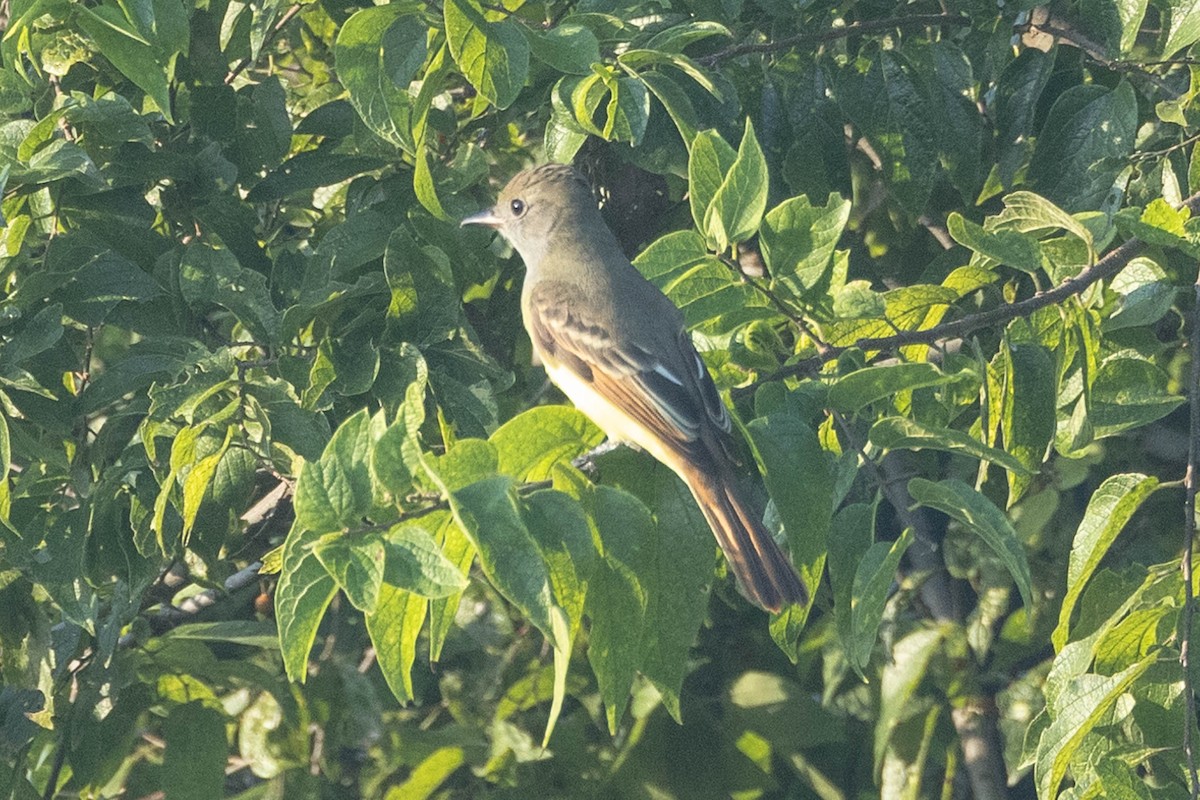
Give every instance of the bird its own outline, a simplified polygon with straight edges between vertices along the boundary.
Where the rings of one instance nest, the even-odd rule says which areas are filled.
[[[791,563],[741,492],[737,483],[738,443],[733,433],[730,414],[687,331],[681,311],[630,262],[604,220],[588,180],[570,165],[544,164],[517,173],[501,191],[494,206],[462,219],[461,224],[486,226],[499,232],[521,256],[526,268],[521,297],[522,319],[534,350],[551,381],[612,440],[644,451],[672,470],[686,484],[707,521],[743,593],[755,605],[772,612],[808,601],[808,592]]]

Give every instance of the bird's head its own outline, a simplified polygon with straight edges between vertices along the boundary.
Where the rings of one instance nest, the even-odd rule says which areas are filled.
[[[521,255],[527,266],[536,265],[557,236],[579,236],[585,226],[601,221],[594,196],[586,179],[572,167],[559,164],[545,164],[522,172],[514,176],[500,193],[496,204],[492,207],[463,219],[461,225],[477,224],[493,228],[503,235]]]

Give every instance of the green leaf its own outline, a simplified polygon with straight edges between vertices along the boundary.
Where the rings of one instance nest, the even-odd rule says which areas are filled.
[[[1056,650],[1061,651],[1068,641],[1072,613],[1089,580],[1121,531],[1142,504],[1160,485],[1157,478],[1135,473],[1110,476],[1094,491],[1074,537],[1070,552],[1067,576],[1067,589],[1060,608],[1058,623],[1052,635],[1052,641]]]
[[[72,92],[63,105],[64,117],[69,123],[77,127],[89,141],[98,142],[108,146],[118,146],[127,142],[137,142],[152,148],[154,142],[153,135],[145,118],[134,109],[127,99],[118,94],[112,93],[94,98],[79,92]]]
[[[543,144],[548,162],[569,164],[587,140],[588,134],[579,129],[572,118],[554,111],[547,124],[544,136]]]
[[[638,576],[643,546],[654,534],[653,519],[645,506],[630,494],[600,485],[595,490],[592,513],[604,549],[589,586],[585,609],[592,622],[587,657],[596,676],[601,697],[605,705],[610,732],[615,732],[626,707],[635,674],[642,661],[642,639],[648,595]]]
[[[573,639],[581,624],[588,584],[598,557],[588,522],[579,503],[565,493],[555,490],[537,490],[526,498],[523,518],[540,551],[547,568],[556,602],[565,612],[569,627],[568,636]]]
[[[602,67],[598,67],[588,75],[582,78],[562,78],[556,85],[552,103],[556,103],[564,112],[568,112],[574,124],[579,130],[604,138],[606,133],[595,122],[595,115],[602,101],[611,95],[612,70]]]
[[[378,599],[374,613],[366,615],[367,630],[375,650],[380,669],[394,696],[402,703],[407,703],[414,699],[411,671],[415,661],[417,640],[424,622],[429,605],[429,600],[400,588],[385,583],[380,586]]]
[[[1030,474],[1028,468],[1013,456],[1003,450],[985,445],[966,431],[927,425],[915,420],[894,416],[882,418],[873,425],[869,434],[870,443],[883,450],[896,449],[930,449],[960,454],[994,463],[1012,472]]]
[[[384,571],[385,549],[383,538],[376,530],[364,533],[352,535],[339,532],[325,534],[318,539],[313,547],[313,552],[354,606],[365,613],[375,612]]]
[[[12,464],[10,431],[6,416],[0,412],[0,482],[3,482],[8,477]],[[6,514],[0,514],[0,516],[6,516]]]
[[[542,744],[546,747],[561,711],[566,691],[566,681],[570,657],[570,647],[581,624],[587,589],[596,561],[596,554],[589,524],[579,504],[567,494],[553,490],[540,490],[528,495],[523,517],[539,547],[548,569],[556,603],[562,611],[551,616],[555,640],[566,644],[555,649],[554,680],[552,703]]]
[[[1002,511],[989,500],[970,486],[956,479],[948,479],[936,483],[919,477],[909,481],[908,489],[914,500],[918,503],[941,511],[981,537],[1002,561],[1014,579],[1027,609],[1033,608],[1032,579],[1024,549],[1016,532]]]
[[[415,477],[422,474],[419,431],[425,417],[424,403],[427,384],[427,370],[424,360],[416,348],[408,347],[405,352],[411,359],[412,379],[406,387],[403,400],[398,409],[396,421],[383,431],[371,452],[369,468],[375,487],[385,492],[384,502],[399,503],[413,487]]]
[[[287,674],[290,680],[303,683],[307,675],[307,662],[321,618],[337,590],[337,584],[310,549],[320,536],[305,530],[298,524],[294,524],[283,545],[280,579],[275,592],[275,614],[278,626],[280,648]]]
[[[898,50],[879,51],[866,74],[860,74],[853,69],[843,70],[842,79],[837,86],[837,99],[843,112],[870,143],[881,160],[882,173],[893,195],[910,215],[920,215],[928,201],[938,169],[937,131],[931,103],[921,76]]]
[[[1061,229],[1077,237],[1086,244],[1089,254],[1093,253],[1094,242],[1091,232],[1079,221],[1047,199],[1028,191],[1011,192],[1004,199],[1005,209],[1001,214],[987,219],[984,225],[986,231],[1014,230],[1021,233],[1033,233],[1040,234]]]
[[[436,530],[436,539],[439,543],[444,556],[456,566],[460,574],[466,578],[473,564],[476,554],[474,547],[448,511],[435,515],[424,521],[427,527]],[[430,602],[429,658],[432,663],[440,658],[441,650],[452,626],[463,595],[462,591]]]
[[[529,44],[519,28],[519,23],[507,18],[494,22],[486,19],[483,9],[472,0],[447,0],[444,9],[445,30],[451,54],[466,78],[484,98],[500,109],[505,109],[514,102],[524,85],[528,74]]]
[[[231,425],[226,431],[224,441],[218,451],[206,456],[191,466],[183,485],[183,530],[181,536],[182,544],[187,544],[203,501],[211,486],[219,464],[229,448],[237,428]]]
[[[743,323],[760,311],[763,317],[770,313],[754,290],[739,279],[730,268],[708,253],[703,238],[694,231],[676,231],[655,241],[635,259],[634,263],[644,276],[660,288],[684,314],[685,323],[688,327],[711,326],[714,332],[721,332]]]
[[[852,665],[861,675],[869,662],[876,639],[890,588],[894,580],[901,558],[913,541],[912,529],[905,528],[899,538],[892,542],[876,542],[863,552],[854,575],[850,613],[848,656]]]
[[[298,479],[294,504],[297,524],[300,528],[321,534],[339,531],[358,525],[372,506],[373,496],[368,460],[374,444],[382,432],[382,416],[369,417],[366,408],[345,421],[334,434],[318,461],[305,462]]]
[[[410,151],[416,148],[412,133],[413,98],[408,87],[425,62],[427,51],[427,29],[419,14],[420,7],[414,3],[394,3],[359,10],[344,23],[338,33],[334,49],[338,77],[359,115],[371,130],[389,142]]]
[[[993,262],[1009,266],[1030,274],[1036,274],[1042,269],[1042,256],[1036,242],[1012,230],[1000,230],[993,233],[966,219],[957,212],[952,212],[947,219],[947,228],[954,240]]]
[[[952,629],[948,623],[935,627],[918,629],[894,644],[889,663],[884,665],[880,682],[880,702],[879,715],[875,725],[874,744],[874,768],[877,775],[883,767],[885,754],[897,727],[911,711],[910,704],[919,685],[927,672],[932,657],[943,648],[945,639]]]
[[[1101,796],[1115,800],[1152,800],[1151,792],[1135,765],[1127,764],[1116,758],[1106,758],[1095,766],[1096,775],[1101,785]],[[1146,3],[1142,2],[1143,12]]]
[[[422,206],[436,218],[442,220],[449,220],[450,216],[443,206],[437,190],[436,182],[432,172],[428,147],[423,142],[416,150],[413,184],[416,195]]]
[[[1095,660],[1094,671],[1100,674],[1112,674],[1160,648],[1162,643],[1177,627],[1177,610],[1164,604],[1151,608],[1140,608],[1132,612],[1097,638],[1095,645]]]
[[[382,577],[385,583],[431,599],[444,598],[462,591],[468,584],[468,580],[458,566],[447,558],[439,545],[420,522],[405,522],[391,528],[382,539],[384,562]]]
[[[1180,50],[1200,40],[1200,6],[1189,2],[1171,2],[1164,4],[1164,10],[1169,20],[1165,25],[1159,25],[1168,32],[1159,57],[1165,59],[1171,57]]]
[[[65,315],[85,324],[99,326],[122,301],[147,301],[161,294],[158,284],[148,274],[131,262],[109,250],[96,251],[89,245],[86,251],[76,254],[88,259],[52,297],[63,303]],[[63,276],[56,275],[60,282]]]
[[[1060,95],[1051,109],[1036,144],[1029,168],[1030,182],[1035,190],[1068,210],[1096,209],[1110,190],[1133,148],[1138,122],[1135,92],[1127,81],[1123,81],[1112,91],[1100,85],[1074,86]]]
[[[878,558],[889,549],[886,543],[873,544],[875,523],[875,504],[852,503],[843,507],[832,518],[828,535],[828,564],[834,599],[834,611],[837,633],[843,647],[849,655],[861,649],[855,638],[852,610],[861,605],[862,599],[855,590],[856,574],[862,560],[871,547],[878,547],[874,557]],[[862,669],[853,656],[850,661],[861,675]]]
[[[990,120],[986,120],[977,101],[979,81],[973,68],[972,61],[953,39],[945,37],[927,43],[910,41],[904,50],[913,63],[915,72],[925,74],[930,105],[938,122],[940,160],[954,186],[966,201],[977,197],[986,175],[984,162],[985,142],[990,146],[992,136]]]
[[[514,480],[506,476],[497,476],[478,481],[453,492],[450,501],[453,514],[477,550],[485,574],[505,598],[520,610],[547,638],[556,647],[565,648],[567,643],[559,640],[552,624],[552,615],[563,612],[554,604],[551,578],[537,543],[522,518]]]
[[[687,94],[676,82],[666,75],[658,72],[644,72],[638,76],[663,107],[669,115],[686,147],[690,150],[697,133],[699,119],[695,108]]]
[[[387,800],[427,800],[435,795],[437,791],[466,761],[463,746],[444,746],[438,748],[413,767],[410,773],[403,783],[394,784],[389,788],[386,796]]]
[[[1025,49],[1003,69],[997,82],[995,101],[995,117],[998,131],[999,157],[997,166],[999,181],[1002,187],[1009,188],[1015,184],[1016,177],[1029,152],[1040,98],[1054,71],[1057,49],[1053,47],[1049,53],[1031,47]]]
[[[160,787],[165,797],[175,800],[210,800],[224,793],[226,761],[227,757],[226,718],[221,712],[200,700],[173,707],[163,723],[162,736],[165,745]]]
[[[246,327],[259,343],[268,344],[278,343],[280,336],[280,316],[272,301],[266,278],[260,273],[242,267],[228,250],[218,249],[199,243],[193,243],[184,250],[179,267],[179,280],[182,297],[190,305],[202,310],[216,304],[226,308]]]
[[[668,27],[656,33],[646,44],[645,49],[670,53],[680,53],[690,44],[715,36],[732,37],[732,32],[725,26],[717,22],[708,20],[691,20]]]
[[[797,565],[801,579],[811,590],[819,584],[824,570],[827,534],[833,509],[833,480],[824,451],[815,432],[794,414],[778,412],[753,420],[747,427],[762,467],[762,476],[789,542],[793,562]]]
[[[1150,258],[1140,256],[1130,260],[1127,266],[1112,279],[1110,288],[1120,296],[1119,306],[1104,322],[1104,329],[1108,331],[1153,324],[1169,311],[1176,297],[1176,289],[1171,284],[1165,271]]]
[[[667,710],[677,721],[681,718],[680,699],[682,684],[690,670],[689,654],[707,614],[707,598],[714,575],[714,546],[709,527],[687,487],[664,465],[628,452],[607,457],[604,471],[619,488],[637,498],[648,509],[653,509],[654,533],[642,541],[630,541],[641,529],[626,532],[614,530],[625,513],[639,526],[641,509],[628,497],[616,495],[616,509],[601,509],[595,519],[606,555],[618,562],[609,566],[621,574],[624,564],[630,571],[617,586],[639,588],[645,599],[638,671],[656,687]],[[589,589],[589,608],[593,600]]]
[[[45,307],[36,314],[9,339],[4,343],[4,347],[0,349],[0,366],[13,366],[26,361],[50,349],[60,340],[64,332],[64,327],[62,322],[63,308],[61,304],[53,304]]]
[[[853,413],[873,403],[895,395],[900,392],[920,388],[944,385],[959,380],[958,376],[944,374],[930,363],[903,363],[860,369],[841,377],[830,387],[828,398],[830,407],[845,412]]]
[[[103,186],[95,164],[83,148],[73,142],[62,140],[52,140],[31,155],[28,162],[31,179],[46,183],[57,181],[70,177],[80,178],[97,188]]]
[[[293,195],[312,191],[317,188],[333,185],[370,170],[383,167],[388,163],[379,158],[314,150],[298,153],[268,173],[264,179],[257,183],[247,196],[246,201],[252,203],[267,203]]]
[[[1167,375],[1152,362],[1139,358],[1125,357],[1127,353],[1114,356],[1103,363],[1097,372],[1092,387],[1091,421],[1097,438],[1108,437],[1133,428],[1141,427],[1161,418],[1184,402],[1184,398],[1168,393],[1169,380]]]
[[[773,282],[783,284],[795,295],[801,297],[818,285],[831,267],[834,251],[849,218],[851,203],[836,192],[828,196],[825,207],[813,206],[805,196],[792,198],[781,203],[766,214],[760,233],[762,253]]]
[[[1026,472],[1008,472],[1009,507],[1020,499],[1032,484],[1030,474],[1037,472],[1055,435],[1056,423],[1056,367],[1050,355],[1041,345],[1011,343],[1007,349],[1007,357],[1004,361],[1005,373],[1002,425],[1005,449],[1026,467]]]
[[[166,64],[160,62],[160,54],[135,31],[129,28],[122,13],[111,6],[101,6],[97,8],[78,6],[80,13],[75,18],[76,23],[94,43],[99,51],[113,66],[147,94],[164,116],[168,123],[174,123],[171,106]]]
[[[223,620],[215,622],[188,623],[172,629],[161,634],[162,638],[232,643],[274,650],[279,646],[274,623],[248,620]]]
[[[588,75],[591,71],[591,65],[601,60],[598,40],[593,32],[585,26],[567,21],[544,31],[524,26],[519,26],[520,31],[526,36],[532,55],[558,72],[576,75]]]
[[[709,249],[720,251],[724,247],[718,247],[719,242],[712,236],[706,223],[714,199],[737,158],[737,152],[721,138],[716,131],[709,130],[698,133],[692,141],[688,167],[689,201],[694,224],[703,237]]]
[[[1108,713],[1117,701],[1158,658],[1158,654],[1154,653],[1116,674],[1109,676],[1089,674],[1077,676],[1057,698],[1062,702],[1049,709],[1052,720],[1049,726],[1042,731],[1037,747],[1035,767],[1035,780],[1040,797],[1054,797],[1073,760],[1079,755],[1078,749],[1085,737],[1108,718]]]
[[[494,446],[499,457],[499,471],[523,481],[541,481],[550,477],[556,465],[582,455],[605,439],[603,432],[577,410],[564,406],[539,406],[515,416],[494,432],[489,440]]]
[[[725,96],[722,89],[710,74],[685,55],[643,48],[628,49],[617,56],[619,66],[639,71],[650,66],[669,66],[685,74],[710,95],[719,102],[723,100]],[[729,86],[728,82],[722,81],[725,86]]]
[[[605,140],[626,142],[635,147],[640,144],[647,128],[651,108],[649,93],[644,83],[635,78],[623,77],[610,84],[610,97],[605,125],[602,132]]]
[[[731,244],[737,244],[748,239],[757,232],[765,211],[769,186],[769,178],[765,157],[757,141],[752,123],[748,117],[736,157],[713,196],[704,215],[702,229],[717,252],[722,252]]]

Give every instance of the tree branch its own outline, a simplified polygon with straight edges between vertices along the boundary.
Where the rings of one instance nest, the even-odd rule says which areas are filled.
[[[735,45],[707,56],[696,59],[698,63],[708,66],[715,66],[729,59],[746,54],[775,52],[806,44],[819,44],[861,34],[872,33],[905,28],[947,26],[971,26],[970,17],[953,14],[915,14],[907,16],[857,22],[815,34],[799,34],[778,40]]]
[[[302,10],[300,4],[294,4],[288,8],[267,33],[260,48],[260,53],[267,48],[284,27]],[[224,81],[224,85],[231,85],[240,74],[252,64],[251,58],[247,57],[240,60],[226,75]]]
[[[760,384],[813,373],[826,363],[835,359],[852,347],[863,350],[888,351],[913,344],[933,344],[946,339],[962,338],[972,332],[1030,315],[1041,308],[1057,303],[1082,292],[1097,282],[1117,274],[1141,251],[1146,244],[1135,236],[1108,253],[1094,264],[1054,288],[1037,293],[1026,299],[918,331],[903,331],[891,336],[862,338],[849,345],[831,347],[815,356],[790,364],[751,384],[751,388]],[[1200,192],[1187,198],[1183,204],[1194,214],[1200,212]]]
[[[1064,44],[1078,48],[1093,62],[1107,69],[1128,74],[1135,78],[1148,82],[1161,91],[1173,95],[1177,93],[1158,75],[1150,72],[1135,62],[1116,60],[1108,58],[1103,45],[1094,41],[1082,32],[1070,21],[1054,14],[1045,6],[1040,6],[1032,11],[1026,26],[1026,43],[1030,46],[1045,51],[1048,47],[1028,39],[1029,34],[1048,36],[1053,44]]]
[[[902,476],[905,471],[899,461],[900,453],[889,454],[878,465],[867,455],[863,444],[854,433],[841,413],[834,411],[834,420],[850,448],[856,451],[864,467],[894,510],[901,524],[913,531],[914,539],[905,555],[911,572],[926,575],[920,586],[920,596],[933,619],[962,627],[967,611],[959,601],[951,577],[945,567],[939,536],[926,509],[915,507]],[[952,709],[951,718],[957,733],[973,797],[983,800],[1005,800],[1007,781],[994,698],[978,687],[979,665],[972,659],[960,663],[959,670],[966,673],[962,682],[973,689],[962,704]]]

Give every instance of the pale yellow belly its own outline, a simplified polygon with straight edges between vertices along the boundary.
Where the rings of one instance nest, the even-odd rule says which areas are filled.
[[[591,384],[560,364],[544,357],[543,362],[550,379],[572,402],[582,412],[607,434],[610,439],[635,446],[645,451],[678,473],[675,463],[677,459],[663,444],[662,440],[595,390]]]

